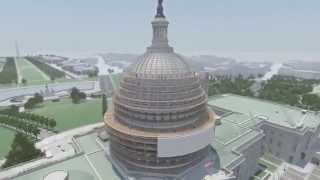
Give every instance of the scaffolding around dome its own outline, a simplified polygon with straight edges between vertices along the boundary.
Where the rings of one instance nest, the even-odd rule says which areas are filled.
[[[146,53],[139,57],[137,62],[132,65],[126,70],[121,79],[119,89],[114,93],[113,100],[113,105],[106,114],[105,119],[106,128],[110,136],[110,155],[116,167],[121,167],[118,171],[125,171],[125,174],[141,174],[138,176],[152,175],[162,179],[166,177],[176,177],[187,170],[196,166],[208,158],[211,151],[210,144],[214,136],[215,116],[214,112],[208,109],[207,102],[207,95],[201,85],[200,77],[190,67],[183,57],[175,53],[172,47],[169,46],[167,35],[168,23],[163,14],[162,1],[159,1],[158,11],[157,15],[152,23],[153,31],[152,45],[148,47]]]

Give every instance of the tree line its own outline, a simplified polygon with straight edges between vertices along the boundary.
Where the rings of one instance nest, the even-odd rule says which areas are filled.
[[[312,80],[304,79],[288,76],[283,76],[277,75],[272,78],[263,84],[259,94],[259,98],[265,99],[294,106],[311,110],[320,111],[320,98],[318,95],[312,94],[313,89],[315,84],[319,84],[319,80]]]
[[[65,77],[65,73],[64,72],[54,68],[47,64],[43,62],[41,62],[39,57],[26,57],[26,59],[36,66],[38,68],[43,72],[49,76],[52,81],[55,81],[53,80],[61,78]]]
[[[7,126],[8,126],[17,130],[20,131],[24,132],[26,134],[31,135],[35,137],[36,137],[40,134],[40,130],[37,125],[36,125],[32,123],[27,122],[29,121],[24,121],[16,117],[8,116],[6,116],[0,115],[0,124]]]
[[[8,109],[7,109],[0,111],[0,115],[4,115],[8,117],[13,117],[18,119],[21,121],[22,121],[37,125],[39,127],[41,127],[47,129],[53,129],[56,125],[57,124],[56,122],[53,118],[49,118],[44,116],[37,115],[32,113],[22,112],[18,112],[12,108]]]
[[[209,81],[209,87],[208,96],[230,93],[245,96],[254,96],[261,99],[264,99],[294,106],[305,109],[316,111],[320,111],[320,96],[312,93],[313,89],[315,85],[320,83],[320,80],[308,79],[303,79],[290,76],[286,76],[278,75],[274,76],[267,81],[260,83],[260,88],[257,92],[253,92],[252,86],[256,83],[254,77],[250,76],[247,79],[240,75],[236,77],[229,76],[225,75],[226,76],[217,76]]]
[[[208,95],[210,96],[214,95],[230,93],[235,94],[246,96],[253,96],[254,93],[252,92],[250,88],[254,83],[255,82],[252,76],[245,78],[241,75],[240,75],[236,77],[225,75],[221,75],[223,76],[217,76],[210,80],[209,82],[209,86]]]
[[[16,68],[15,61],[13,57],[8,57],[7,56],[6,61],[2,70],[0,73],[0,84],[6,84],[17,83],[18,81],[17,71]]]

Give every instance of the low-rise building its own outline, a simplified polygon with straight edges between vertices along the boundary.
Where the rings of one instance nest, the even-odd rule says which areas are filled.
[[[269,173],[270,178],[279,171],[281,171],[281,164],[286,163],[303,168],[316,157],[316,153],[320,150],[319,139],[320,117],[318,113],[297,108],[268,101],[228,94],[210,98],[209,105],[222,116],[221,125],[216,128],[216,135],[212,146],[216,149],[222,161],[222,167],[234,172],[237,179],[246,180],[267,168],[269,164],[277,164],[277,171]],[[281,163],[274,163],[274,161],[281,161]]]

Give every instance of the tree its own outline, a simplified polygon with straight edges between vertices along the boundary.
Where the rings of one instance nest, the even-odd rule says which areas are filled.
[[[37,93],[34,95],[35,96],[29,99],[28,100],[25,104],[25,106],[24,104],[25,109],[30,109],[34,108],[37,104],[43,103],[44,100],[43,96],[42,96],[38,93]]]
[[[104,116],[108,109],[108,107],[107,96],[104,94],[103,93],[102,100],[102,111],[103,109],[102,113],[103,111],[103,116]]]
[[[11,146],[11,150],[6,157],[6,161],[3,165],[2,167],[5,168],[10,167],[17,164],[24,162],[30,161],[31,160],[42,156],[43,154],[40,150],[36,149],[34,144],[27,136],[22,134],[23,133],[17,133]]]
[[[43,96],[42,96],[38,93],[37,92],[34,96],[36,103],[43,103],[44,100]]]
[[[73,88],[72,89],[70,95],[71,98],[73,103],[79,103],[81,100],[86,99],[86,94],[82,92],[81,92],[75,87]]]
[[[21,81],[23,85],[27,85],[27,80],[24,78],[23,77]]]
[[[55,81],[55,77],[54,76],[50,76],[51,81],[54,82]]]
[[[49,126],[52,130],[55,126],[56,127],[57,124],[55,120],[53,119],[49,119]]]

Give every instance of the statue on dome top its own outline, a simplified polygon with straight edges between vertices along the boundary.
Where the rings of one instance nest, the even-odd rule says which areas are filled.
[[[163,5],[163,0],[158,0],[158,2],[157,13],[155,17],[158,18],[165,18],[163,10],[164,10],[163,7],[162,3]]]

